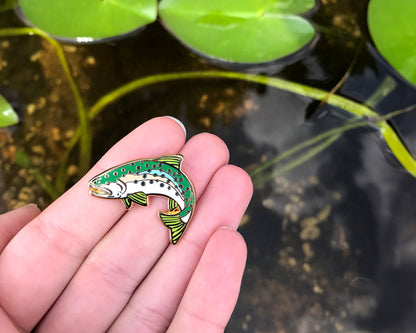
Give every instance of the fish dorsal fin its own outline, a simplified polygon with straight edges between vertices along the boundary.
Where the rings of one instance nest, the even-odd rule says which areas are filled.
[[[155,159],[155,161],[161,162],[172,166],[173,167],[177,168],[175,169],[180,169],[183,160],[183,156],[181,155],[163,155],[165,156],[161,156]]]

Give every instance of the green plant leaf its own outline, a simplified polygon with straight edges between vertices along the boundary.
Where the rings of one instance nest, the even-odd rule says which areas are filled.
[[[45,0],[19,0],[20,7],[25,17],[30,23],[56,37],[66,39],[76,39],[80,41],[89,41],[98,39],[109,38],[124,34],[135,30],[154,21],[157,15],[157,0],[83,0],[79,1],[69,0],[59,0],[55,1]]]
[[[20,121],[16,113],[12,107],[4,97],[0,95],[0,128],[5,127],[11,126],[16,124]]]
[[[0,12],[5,11],[11,9],[17,5],[17,0],[0,0]]]
[[[394,68],[399,73],[410,82],[416,85],[416,26],[415,22],[416,12],[416,0],[371,0],[368,9],[368,25],[370,33],[377,48],[383,56]]]
[[[207,56],[227,61],[245,63],[258,63],[271,61],[285,56],[299,50],[311,41],[315,34],[314,29],[306,19],[296,15],[309,10],[315,6],[315,0],[254,0],[236,1],[214,0],[162,0],[159,5],[159,13],[164,23],[173,33],[179,39],[187,46]]]

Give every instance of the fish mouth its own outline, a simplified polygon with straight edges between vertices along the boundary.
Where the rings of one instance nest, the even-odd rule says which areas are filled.
[[[99,197],[107,197],[112,195],[111,191],[105,188],[98,187],[91,185],[89,187],[90,193],[91,195]]]

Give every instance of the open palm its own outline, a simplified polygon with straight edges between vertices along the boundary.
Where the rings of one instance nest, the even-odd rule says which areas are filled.
[[[239,168],[228,164],[228,150],[224,143],[214,135],[198,134],[185,143],[185,135],[178,123],[166,116],[148,121],[116,144],[79,182],[41,213],[35,206],[26,206],[0,216],[0,326],[2,332],[28,331],[52,332],[221,332],[227,324],[238,296],[246,255],[245,243],[241,236],[235,231],[251,197],[252,191],[251,181],[245,172]],[[152,197],[148,208],[137,205],[127,212],[120,200],[103,200],[89,195],[88,181],[97,174],[115,165],[135,159],[177,153],[184,155],[182,167],[194,184],[197,201],[193,219],[178,245],[169,244],[169,231],[160,221],[157,211],[166,210],[167,200],[161,197]]]

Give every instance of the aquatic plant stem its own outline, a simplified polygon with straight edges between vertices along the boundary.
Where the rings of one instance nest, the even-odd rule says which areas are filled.
[[[35,178],[40,185],[49,195],[53,200],[57,199],[61,193],[57,190],[42,172],[36,167],[33,164],[29,157],[24,150],[18,149],[15,156],[17,165],[22,166],[20,167],[27,169],[31,173],[32,173]]]
[[[93,119],[105,107],[130,92],[148,85],[175,80],[192,79],[232,79],[263,84],[313,99],[320,100],[326,100],[327,104],[341,109],[353,116],[363,119],[380,119],[379,114],[364,105],[351,100],[345,97],[334,94],[330,94],[326,91],[316,88],[278,78],[274,78],[261,75],[224,71],[195,71],[193,72],[171,73],[159,74],[137,79],[118,88],[105,95],[96,102],[90,109],[90,118]],[[372,124],[378,129],[393,153],[406,170],[413,176],[416,177],[416,161],[404,145],[391,125],[384,120],[380,120]]]
[[[327,139],[333,137],[339,138],[341,134],[352,129],[369,125],[365,122],[361,121],[359,122],[352,122],[347,124],[340,127],[335,128],[322,133],[287,150],[268,161],[259,166],[249,173],[251,177],[255,176],[266,169],[295,154],[302,150],[319,142]]]
[[[309,159],[313,157],[334,142],[344,133],[351,130],[369,125],[368,121],[355,119],[342,126],[326,131],[291,148],[286,150],[282,153],[257,167],[248,174],[253,178],[254,187],[259,186],[272,179],[284,173],[305,162]],[[255,177],[260,173],[267,169],[296,154],[308,147],[317,144],[322,141],[317,147],[311,149],[302,155],[292,161],[277,168],[265,176],[259,177]],[[408,107],[391,112],[378,118],[378,121],[386,121],[392,117],[412,111],[416,109],[416,105],[410,105]]]
[[[320,89],[293,82],[278,78],[274,78],[261,75],[224,71],[192,71],[194,72],[171,73],[152,75],[132,81],[120,87],[115,89],[102,97],[90,108],[90,119],[93,119],[104,108],[118,99],[135,90],[150,85],[174,80],[195,79],[231,79],[263,84],[313,99],[322,100],[328,96],[328,92]],[[360,117],[378,117],[378,114],[367,107],[361,104],[344,97],[335,94],[331,94],[326,103],[342,109],[353,115]]]
[[[6,28],[0,29],[0,37],[20,36],[29,35],[29,36],[36,35],[43,38],[54,48],[67,79],[75,100],[78,112],[79,125],[80,131],[80,143],[79,166],[80,174],[83,174],[87,172],[90,166],[91,156],[91,141],[90,124],[87,109],[85,105],[78,86],[73,78],[70,67],[60,43],[49,36],[41,30],[34,28],[22,27],[24,28]]]
[[[300,165],[304,163],[325,149],[337,140],[338,140],[342,133],[333,134],[328,137],[321,143],[315,147],[312,148],[297,158],[292,161],[277,168],[268,174],[264,176],[260,177],[253,177],[251,173],[254,188],[256,188],[271,180]],[[286,151],[283,153],[286,157],[293,154],[295,152],[291,150]],[[299,145],[293,148],[293,150],[298,150]],[[279,160],[284,159],[279,154]],[[310,140],[303,142],[306,143]]]

